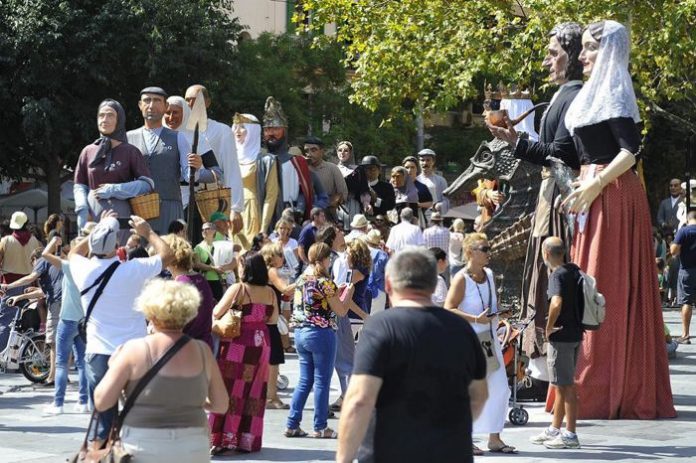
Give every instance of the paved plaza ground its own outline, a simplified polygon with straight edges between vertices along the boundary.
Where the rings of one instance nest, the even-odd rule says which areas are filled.
[[[578,450],[552,451],[529,443],[528,438],[547,426],[550,418],[543,410],[541,404],[529,404],[530,420],[525,426],[507,425],[503,435],[504,440],[521,451],[517,456],[483,456],[475,459],[481,462],[553,462],[567,460],[580,462],[588,461],[645,462],[696,462],[696,339],[693,346],[680,346],[677,359],[670,362],[670,368],[674,397],[679,416],[675,419],[655,421],[582,421],[577,429],[583,448]],[[67,413],[53,417],[42,416],[42,408],[51,401],[52,389],[31,386],[20,374],[0,374],[0,463],[49,463],[62,462],[80,447],[89,415],[69,413],[77,397],[75,385],[76,376],[70,375],[74,383],[69,386],[65,409]],[[289,439],[282,437],[287,411],[269,409],[266,414],[263,451],[252,455],[234,454],[217,458],[213,461],[288,462],[333,461],[336,442],[331,440]],[[292,387],[298,378],[298,363],[295,355],[290,355],[281,372],[290,378],[290,388],[281,394],[284,401],[289,402]],[[681,333],[678,311],[665,312],[665,318],[673,334]],[[311,429],[313,401],[310,396],[303,425],[304,429]],[[418,430],[414,429],[405,439],[418,439]],[[338,420],[330,420],[330,426],[338,427]],[[339,395],[333,388],[331,401]]]

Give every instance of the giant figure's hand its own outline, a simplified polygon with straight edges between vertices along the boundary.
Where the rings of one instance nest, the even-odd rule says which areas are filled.
[[[232,211],[230,216],[231,228],[232,234],[236,234],[240,232],[242,230],[243,226],[243,220],[242,215],[238,212]]]
[[[602,188],[599,177],[595,177],[584,181],[578,184],[577,188],[562,202],[562,207],[568,206],[570,213],[583,213],[588,212],[591,205],[601,192]]]
[[[193,153],[189,153],[187,157],[188,162],[188,166],[196,169],[200,169],[203,165],[202,159],[201,155]]]
[[[96,199],[108,199],[112,197],[113,191],[113,184],[103,184],[98,187],[98,188],[94,190],[94,195]]]
[[[486,121],[486,125],[493,136],[507,142],[512,146],[516,146],[519,137],[508,116],[504,116],[504,120],[506,127],[504,128],[493,125]]]

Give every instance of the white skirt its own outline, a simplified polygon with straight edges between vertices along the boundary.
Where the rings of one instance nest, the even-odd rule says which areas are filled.
[[[133,463],[206,463],[210,462],[210,443],[208,429],[203,427],[169,428],[164,429],[146,428],[123,426],[121,436],[125,448],[133,457]]]
[[[495,348],[499,363],[499,368],[496,370],[487,374],[486,380],[488,389],[488,398],[480,415],[473,425],[473,434],[482,434],[499,433],[503,430],[508,412],[508,405],[511,394],[508,384],[500,343],[495,335]]]

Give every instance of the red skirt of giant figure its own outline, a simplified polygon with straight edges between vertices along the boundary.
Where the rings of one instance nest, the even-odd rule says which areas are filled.
[[[578,419],[652,419],[676,416],[671,389],[661,306],[656,275],[650,215],[645,191],[636,173],[630,170],[606,186],[591,206],[584,228],[576,221],[570,259],[587,273],[596,278],[598,289],[606,298],[606,318],[599,330],[586,332],[579,353],[576,374],[576,383],[578,391]],[[583,166],[581,178],[592,176],[590,166]],[[605,166],[597,166],[597,173]]]

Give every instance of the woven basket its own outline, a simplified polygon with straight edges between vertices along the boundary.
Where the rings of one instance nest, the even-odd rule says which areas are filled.
[[[196,204],[199,212],[204,223],[209,221],[212,214],[219,211],[229,216],[231,197],[231,188],[221,187],[221,188],[202,190],[196,192],[195,195]]]
[[[156,191],[151,193],[137,196],[128,200],[134,215],[136,215],[146,220],[158,218],[160,214],[160,196]]]

